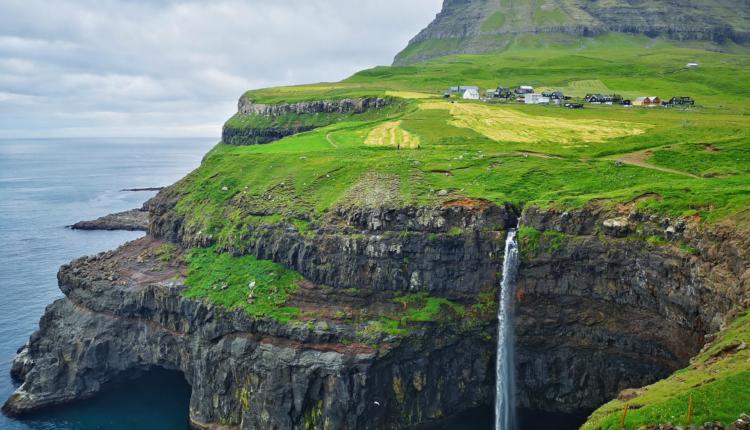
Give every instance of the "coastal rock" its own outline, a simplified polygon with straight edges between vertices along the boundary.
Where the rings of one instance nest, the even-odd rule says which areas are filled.
[[[243,247],[225,250],[272,260],[301,273],[306,279],[289,303],[317,314],[315,321],[283,324],[183,297],[185,266],[163,267],[149,254],[167,239],[188,247],[213,243],[211,238],[189,228],[174,207],[177,198],[168,188],[150,203],[152,235],[110,253],[79,260],[61,269],[58,280],[65,297],[48,308],[26,350],[22,349],[13,367],[24,385],[5,403],[5,413],[18,414],[94,395],[110,382],[131,372],[158,367],[182,371],[192,388],[190,420],[197,428],[290,429],[320,428],[345,429],[410,428],[493,402],[496,304],[490,304],[489,316],[473,325],[458,326],[437,322],[415,325],[411,334],[402,337],[380,334],[366,342],[363,337],[383,307],[394,306],[393,295],[419,291],[465,304],[469,310],[484,291],[496,297],[505,231],[521,220],[522,226],[543,232],[533,248],[521,239],[522,258],[515,301],[519,406],[534,410],[584,413],[630,387],[644,386],[684,366],[744,294],[741,280],[750,262],[749,236],[723,225],[707,228],[687,224],[682,237],[700,251],[690,256],[673,246],[651,247],[635,237],[599,237],[596,228],[617,215],[596,207],[567,212],[529,208],[521,215],[513,206],[496,206],[481,200],[453,200],[434,207],[341,207],[310,224],[305,235],[283,222],[248,226]],[[634,214],[625,217],[641,231],[664,231],[662,222]]]
[[[630,226],[627,219],[623,218],[614,218],[612,219],[607,219],[602,223],[603,231],[606,235],[610,236],[619,237],[623,237],[627,236],[630,231]]]
[[[74,224],[69,228],[76,230],[105,230],[112,231],[116,230],[137,231],[147,231],[149,223],[149,215],[148,211],[141,209],[134,209],[126,211],[107,215],[91,221],[81,221]]]

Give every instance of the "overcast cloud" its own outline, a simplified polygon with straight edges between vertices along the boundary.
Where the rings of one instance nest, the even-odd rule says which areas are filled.
[[[187,1],[167,0],[0,0],[0,137],[135,136],[220,136],[221,125],[236,109],[236,100],[247,89],[290,84],[340,80],[359,70],[373,66],[390,64],[394,55],[438,13],[442,0],[243,0]]]

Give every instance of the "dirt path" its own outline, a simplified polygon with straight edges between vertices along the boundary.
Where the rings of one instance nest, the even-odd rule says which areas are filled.
[[[334,148],[338,149],[338,145],[334,142],[331,136],[332,133],[330,132],[326,134],[326,139],[330,145],[331,144]]]
[[[648,150],[620,155],[614,158],[622,163],[635,166],[679,175],[697,179],[701,179],[701,177],[682,171],[672,169],[655,165],[648,162],[648,158],[652,155],[652,151]]]

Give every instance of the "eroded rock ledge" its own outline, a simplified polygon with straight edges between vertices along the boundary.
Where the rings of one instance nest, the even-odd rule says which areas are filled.
[[[49,307],[37,331],[14,363],[14,375],[25,382],[5,406],[5,412],[16,414],[93,395],[106,383],[126,371],[156,366],[183,371],[192,388],[191,421],[200,428],[283,429],[409,428],[491,402],[494,391],[494,314],[467,328],[433,322],[415,327],[411,335],[359,341],[362,330],[396,292],[424,291],[470,305],[482,291],[497,288],[504,230],[516,224],[517,211],[480,201],[456,201],[430,208],[376,208],[333,211],[302,234],[285,222],[248,228],[246,246],[230,251],[270,259],[296,270],[307,278],[292,303],[319,309],[317,318],[287,325],[255,319],[181,296],[185,266],[161,264],[152,254],[164,239],[190,246],[211,244],[213,239],[185,228],[167,192],[151,204],[153,238],[141,239],[114,252],[76,261],[60,270],[59,281],[66,296]],[[630,208],[604,209],[593,207],[573,212],[527,208],[521,217],[523,254],[516,305],[520,404],[524,407],[548,411],[588,411],[616,395],[621,389],[649,384],[683,366],[702,347],[705,334],[716,331],[732,308],[745,306],[750,288],[750,236],[730,225],[705,226],[690,220],[670,220],[639,214]],[[357,318],[337,317],[340,309],[360,309]],[[350,296],[353,287],[363,291]]]
[[[371,97],[352,98],[333,100],[316,100],[292,103],[264,104],[255,102],[244,97],[239,101],[237,114],[223,126],[222,141],[227,144],[234,145],[245,145],[266,144],[296,134],[312,130],[316,128],[332,124],[343,116],[353,114],[362,114],[369,111],[382,109],[392,103],[390,98]]]
[[[148,211],[141,209],[133,209],[126,211],[120,212],[103,216],[94,220],[78,222],[70,226],[71,229],[78,230],[106,230],[111,231],[115,230],[136,231],[147,231],[149,224],[149,215]]]

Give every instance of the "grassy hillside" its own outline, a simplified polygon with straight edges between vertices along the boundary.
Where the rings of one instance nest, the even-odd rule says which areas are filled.
[[[587,42],[588,46],[572,49],[511,49],[499,55],[449,57],[410,67],[381,67],[361,72],[342,82],[257,90],[246,93],[243,97],[266,103],[376,95],[406,98],[406,103],[384,115],[356,115],[331,119],[331,125],[265,145],[236,148],[219,144],[202,167],[179,184],[187,193],[180,206],[203,231],[220,231],[232,217],[221,216],[227,211],[242,211],[246,204],[259,205],[253,198],[272,192],[278,197],[262,204],[265,210],[278,214],[322,213],[335,204],[352,201],[348,193],[376,174],[388,178],[389,198],[398,204],[426,204],[439,199],[438,192],[445,189],[453,196],[481,197],[497,202],[578,207],[593,199],[609,199],[612,204],[629,201],[648,192],[661,196],[640,203],[651,211],[675,215],[698,215],[709,220],[724,218],[746,209],[750,201],[750,149],[748,145],[750,84],[745,77],[750,57],[681,48],[663,42],[644,48],[645,39],[612,35]],[[589,106],[581,112],[552,107],[444,101],[441,96],[447,86],[462,84],[493,88],[500,83],[509,86],[524,84],[563,90],[574,96],[606,90],[634,98],[640,95],[688,95],[697,99],[699,106],[688,111],[673,109],[627,109],[616,106]],[[409,145],[388,144],[384,136],[409,141]],[[701,62],[701,68],[689,70],[683,67],[689,61]],[[620,168],[615,161],[621,159],[627,163]]]
[[[637,429],[646,424],[659,423],[672,423],[676,425],[684,426],[688,424],[688,412],[691,396],[693,400],[692,424],[700,424],[711,421],[718,421],[728,424],[733,422],[743,413],[747,413],[750,408],[750,351],[747,346],[750,341],[750,314],[746,314],[735,321],[730,327],[726,329],[710,347],[695,358],[690,366],[655,384],[638,390],[633,390],[626,395],[603,406],[592,414],[588,422],[582,428],[586,430],[603,429],[619,429],[626,404],[630,409],[626,417],[625,429]]]

